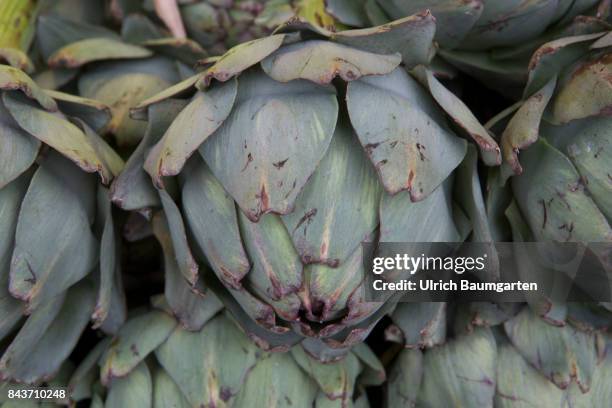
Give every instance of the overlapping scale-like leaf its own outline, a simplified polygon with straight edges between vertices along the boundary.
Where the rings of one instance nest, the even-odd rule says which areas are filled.
[[[11,275],[10,290],[14,296],[27,302],[31,308],[61,293],[81,279],[93,269],[98,258],[98,242],[90,230],[95,204],[95,177],[78,170],[71,162],[55,153],[51,153],[41,164],[34,175],[21,205],[15,237],[15,247],[11,264]]]
[[[297,79],[304,79],[321,84],[328,84],[337,76],[346,81],[355,80],[363,76],[388,74],[400,64],[402,58],[397,54],[384,55],[371,53],[331,42],[319,40],[312,40],[288,45],[281,48],[263,60],[261,64],[264,71],[273,79],[280,82],[286,82]]]
[[[585,189],[580,175],[570,160],[554,147],[545,141],[539,140],[522,154],[523,174],[512,179],[512,187],[519,207],[535,237],[540,240],[603,242],[612,240],[612,230],[605,217]]]
[[[378,206],[382,189],[371,166],[352,131],[343,123],[339,123],[327,152],[302,192],[297,198],[293,212],[282,217],[303,263],[324,263],[334,267],[343,263],[361,241],[365,240],[378,224]]]
[[[440,348],[433,349],[425,353],[423,360],[423,378],[417,405],[427,407],[453,406],[490,407],[495,393],[497,348],[492,332],[488,329],[479,328],[470,333],[461,335]]]
[[[112,177],[111,173],[98,156],[91,142],[83,131],[66,119],[64,115],[58,112],[49,112],[39,108],[21,95],[8,93],[4,93],[2,97],[5,106],[20,127],[35,137],[72,160],[82,169],[87,172],[98,172],[102,179],[103,183],[108,183]]]
[[[200,152],[216,177],[237,202],[241,209],[252,221],[256,221],[265,213],[287,214],[292,211],[296,197],[312,174],[329,146],[338,115],[338,106],[333,88],[324,87],[304,81],[294,81],[284,84],[274,81],[258,70],[243,74],[239,80],[237,99],[233,111],[220,128],[200,148]]]
[[[504,324],[505,330],[513,345],[523,357],[543,375],[561,389],[567,388],[572,381],[576,382],[584,392],[589,391],[597,359],[594,333],[581,332],[570,326],[556,327],[545,322],[526,307],[522,312]]]
[[[239,218],[240,230],[248,253],[254,265],[246,278],[252,287],[257,290],[267,299],[271,301],[277,301],[273,305],[280,314],[287,320],[292,320],[296,318],[299,311],[299,301],[296,294],[302,285],[303,277],[303,267],[299,257],[293,245],[287,230],[279,216],[271,214],[264,216],[256,223],[250,221],[244,214],[240,213]]]
[[[247,42],[234,47],[225,54],[211,67],[206,72],[199,80],[196,86],[200,88],[204,88],[208,86],[213,78],[223,82],[239,74],[258,63],[278,49],[285,41],[286,35],[282,34],[277,34],[267,37]]]
[[[185,181],[182,188],[182,207],[186,222],[193,233],[195,241],[206,256],[212,268],[221,280],[232,287],[238,289],[242,288],[240,282],[250,269],[250,263],[243,246],[238,226],[238,221],[235,203],[212,174],[200,157],[193,157],[184,172]]]
[[[347,104],[352,124],[362,144],[376,168],[387,191],[392,195],[405,190],[409,191],[412,201],[419,201],[427,197],[452,171],[461,161],[465,153],[465,142],[457,138],[440,123],[434,107],[418,84],[404,72],[398,69],[391,74],[377,77],[367,77],[349,84],[347,95]],[[376,117],[375,121],[369,118]]]
[[[12,118],[2,102],[0,102],[0,145],[2,145],[2,149],[0,149],[0,188],[4,188],[8,184],[14,180],[31,166],[36,158],[40,147],[40,142],[37,138],[32,138],[28,133],[21,129],[18,125]]]
[[[482,0],[420,0],[407,2],[395,0],[378,0],[376,1],[385,12],[392,18],[398,18],[416,13],[426,9],[430,10],[436,20],[436,39],[440,44],[446,48],[453,48],[460,44],[469,31],[478,20],[483,10]]]
[[[75,68],[96,61],[118,59],[130,59],[150,57],[153,52],[145,48],[125,43],[121,41],[110,38],[101,37],[97,38],[88,38],[71,43],[54,52],[48,59],[49,66],[54,67],[60,67]]]
[[[159,212],[153,218],[153,231],[161,246],[164,252],[165,288],[164,294],[169,306],[177,320],[187,329],[195,331],[200,330],[207,321],[223,307],[215,296],[208,294],[204,295],[194,292],[181,273],[177,262],[174,248],[172,242],[168,224],[162,212]]]
[[[87,282],[82,282],[72,288],[65,294],[56,297],[38,309],[30,316],[0,360],[0,378],[20,382],[33,383],[50,378],[59,370],[62,363],[69,355],[75,346],[85,327],[93,310],[95,298],[93,290]]]
[[[145,168],[157,184],[161,185],[161,176],[170,176],[178,174],[191,154],[210,136],[219,128],[229,115],[233,107],[237,92],[237,81],[234,80],[202,92],[197,92],[188,105],[176,117],[160,141],[152,149],[145,163]]]
[[[155,352],[156,356],[160,363],[176,383],[192,406],[218,406],[236,396],[242,386],[248,372],[253,369],[256,362],[256,349],[253,345],[228,318],[221,315],[214,318],[199,332],[191,333],[178,326],[166,341]]]

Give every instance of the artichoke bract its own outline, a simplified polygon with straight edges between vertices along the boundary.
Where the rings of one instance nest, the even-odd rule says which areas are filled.
[[[609,242],[612,237],[610,226],[610,162],[609,158],[610,132],[610,111],[612,107],[610,31],[591,34],[565,37],[543,44],[532,56],[529,65],[529,77],[521,100],[503,111],[490,121],[488,126],[500,135],[503,163],[498,173],[489,175],[488,191],[501,191],[508,180],[514,194],[492,194],[487,198],[502,216],[514,197],[520,211],[511,212],[520,219],[525,218],[529,232],[520,234],[523,240],[548,241]],[[513,235],[507,225],[508,237]]]
[[[380,384],[385,379],[382,365],[366,345],[357,346],[343,360],[324,364],[309,356],[299,345],[284,353],[266,353],[257,348],[239,328],[213,295],[209,293],[200,311],[207,314],[199,330],[187,331],[169,312],[162,296],[153,299],[157,308],[129,319],[112,341],[105,339],[86,357],[68,383],[75,401],[91,398],[93,403],[105,401],[105,406],[119,407],[136,405],[146,407],[154,406],[201,407],[265,407],[272,406],[321,407],[326,406],[369,407],[363,386]],[[95,381],[100,373],[100,382],[107,388],[98,387]]]
[[[387,390],[387,407],[419,406],[424,407],[457,406],[482,407],[578,406],[583,407],[605,406],[612,397],[612,390],[609,386],[609,378],[612,371],[612,340],[603,327],[609,323],[609,318],[601,318],[599,328],[587,330],[574,322],[561,326],[550,325],[528,308],[515,304],[496,304],[480,302],[471,304],[469,308],[457,314],[453,323],[455,335],[436,348],[421,350],[416,348],[402,350],[389,368]],[[585,318],[579,312],[572,317]]]
[[[149,131],[113,187],[113,199],[118,205],[131,210],[162,206],[167,217],[178,270],[193,289],[199,290],[206,275],[202,262],[210,266],[223,286],[218,293],[252,338],[265,348],[285,347],[300,342],[319,358],[332,359],[344,349],[363,340],[392,305],[366,301],[363,288],[362,242],[395,241],[403,242],[462,241],[466,234],[454,221],[461,209],[453,203],[453,171],[462,163],[469,147],[475,161],[478,150],[452,129],[473,140],[486,164],[497,165],[501,159],[498,146],[467,108],[422,65],[429,60],[435,26],[431,14],[425,13],[371,29],[331,33],[301,22],[289,24],[274,35],[234,47],[207,70],[147,100],[133,111],[134,117],[149,118]],[[154,182],[146,182],[142,166]],[[189,101],[176,98],[194,94]]]
[[[0,338],[3,354],[0,360],[0,377],[5,380],[33,383],[50,378],[68,356],[91,317],[95,325],[112,334],[121,325],[125,316],[125,308],[120,279],[119,259],[110,199],[107,186],[123,167],[122,160],[95,131],[95,125],[110,120],[109,108],[97,102],[40,88],[22,71],[6,65],[0,65],[0,293]]]
[[[79,96],[101,101],[111,107],[113,118],[103,131],[113,136],[117,145],[123,148],[130,148],[138,143],[144,132],[143,123],[129,119],[129,109],[151,96],[193,74],[192,66],[198,60],[207,56],[206,52],[193,40],[173,38],[144,15],[136,14],[127,15],[121,22],[121,34],[103,26],[95,25],[93,21],[79,19],[79,9],[60,9],[61,2],[54,8],[49,8],[38,18],[35,48],[49,67],[36,76],[37,82],[46,88],[61,89],[69,88],[74,82]]]
[[[516,207],[508,208],[507,215],[511,219],[513,241],[601,242],[606,243],[612,242],[611,181],[612,168],[610,150],[612,122],[609,117],[612,106],[612,84],[610,80],[612,56],[609,51],[609,32],[590,35],[568,37],[545,44],[532,57],[524,99],[498,116],[498,126],[510,115],[501,136],[501,144],[504,161],[497,184],[502,185],[512,175],[508,183],[512,191],[511,199]]]
[[[0,5],[0,16],[2,16],[2,21],[0,21],[0,62],[6,63],[29,73],[33,71],[34,67],[26,53],[30,45],[34,33],[31,22],[36,17],[36,0],[20,1],[22,0],[5,0]]]
[[[365,27],[396,19],[427,9],[434,15],[438,23],[436,39],[440,46],[439,56],[454,66],[504,94],[513,98],[518,98],[526,81],[529,60],[533,52],[544,43],[565,37],[597,33],[610,29],[610,24],[605,20],[609,13],[609,3],[605,0],[530,0],[445,0],[409,1],[387,0],[332,0],[326,2],[326,11],[339,22],[354,27]]]

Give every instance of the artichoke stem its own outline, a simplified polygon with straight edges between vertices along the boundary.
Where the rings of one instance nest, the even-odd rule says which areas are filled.
[[[0,48],[14,48],[22,51],[27,52],[34,33],[34,24],[37,8],[37,0],[0,0]]]

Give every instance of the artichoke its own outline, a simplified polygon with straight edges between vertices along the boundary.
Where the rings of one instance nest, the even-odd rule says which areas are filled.
[[[241,43],[265,36],[275,27],[275,20],[261,21],[257,19],[266,7],[271,9],[270,1],[256,0],[205,0],[183,5],[180,11],[187,33],[213,55],[221,55],[228,49]]]
[[[157,309],[140,313],[129,320],[113,338],[104,340],[90,352],[68,383],[75,402],[90,397],[94,406],[114,407],[136,406],[185,407],[267,407],[271,406],[320,407],[326,406],[369,407],[364,388],[368,385],[379,385],[384,379],[384,370],[377,358],[366,345],[357,346],[341,360],[324,364],[307,354],[303,348],[296,346],[285,352],[261,352],[239,328],[214,296],[210,293],[201,302],[199,312],[202,317],[200,328],[193,330],[186,329],[170,314],[163,297],[154,298]]]
[[[384,27],[335,34],[300,23],[297,30],[291,25],[284,28],[287,32],[239,45],[220,58],[212,67],[144,102],[133,111],[135,117],[148,117],[150,129],[113,187],[113,200],[124,209],[135,210],[162,206],[168,219],[179,271],[195,291],[211,285],[252,337],[264,348],[301,343],[321,359],[332,359],[365,338],[375,324],[393,305],[366,301],[363,290],[362,242],[395,241],[462,241],[467,235],[463,221],[457,227],[455,217],[472,221],[477,212],[466,214],[453,201],[453,170],[461,164],[468,150],[466,141],[455,134],[445,115],[445,110],[460,132],[474,139],[486,164],[499,164],[499,147],[468,109],[421,64],[428,61],[434,29],[433,18],[427,13],[403,19]],[[208,263],[223,287],[208,277],[201,263]],[[470,145],[469,164],[476,167],[477,150]],[[142,165],[157,187],[145,182]],[[194,93],[189,102],[175,97]],[[395,46],[400,52],[383,53]]]
[[[145,129],[142,124],[129,118],[129,109],[147,98],[180,81],[183,77],[194,74],[191,67],[197,60],[207,55],[199,45],[188,39],[173,38],[143,15],[130,14],[121,21],[121,35],[108,28],[78,19],[81,15],[79,8],[73,11],[59,8],[65,1],[57,3],[54,8],[46,8],[38,19],[35,48],[49,68],[37,74],[37,82],[46,88],[71,90],[84,97],[101,101],[111,107],[113,118],[103,132],[113,136],[117,145],[123,148],[130,148],[139,142]]]
[[[424,407],[456,406],[475,407],[492,407],[567,406],[590,407],[605,406],[612,396],[612,390],[609,386],[609,377],[612,370],[612,338],[600,331],[585,330],[577,325],[554,326],[535,315],[528,307],[482,303],[472,304],[468,313],[459,313],[454,323],[455,335],[438,347],[424,350],[404,349],[397,356],[389,370],[389,382],[387,386],[387,407],[419,406]]]
[[[340,23],[355,27],[365,27],[404,17],[428,8],[438,21],[436,40],[440,46],[439,56],[454,66],[504,94],[513,98],[519,97],[527,78],[528,62],[533,52],[544,43],[563,37],[592,34],[611,29],[605,19],[609,14],[609,2],[598,0],[510,0],[435,0],[431,1],[365,0],[331,0],[326,2],[326,12],[332,15]]]
[[[612,125],[608,112],[612,106],[610,95],[610,54],[605,45],[609,34],[601,33],[594,35],[569,37],[546,44],[535,53],[530,64],[530,79],[525,90],[527,97],[498,117],[497,127],[506,122],[506,117],[516,111],[505,125],[501,138],[504,163],[499,174],[490,178],[490,190],[502,190],[505,182],[505,192],[497,195],[505,197],[498,201],[496,211],[505,213],[509,222],[506,230],[513,241],[542,241],[599,243],[603,246],[592,249],[608,273],[609,281],[609,250],[604,246],[612,241],[610,198],[612,169],[609,155]],[[564,324],[569,318],[570,309],[585,306],[541,299],[531,303],[538,314],[553,324]],[[517,267],[522,269],[535,267],[516,257]],[[610,317],[610,312],[591,305],[594,313]],[[612,310],[610,303],[602,303],[602,307]],[[612,285],[608,283],[608,290],[612,290]]]
[[[119,258],[112,212],[107,186],[123,167],[122,159],[95,133],[95,125],[109,121],[109,109],[104,104],[53,91],[40,89],[22,70],[0,64],[0,145],[0,283],[0,336],[2,355],[0,359],[0,377],[5,380],[33,383],[49,379],[68,357],[91,317],[95,325],[110,333],[117,330],[125,317],[125,307],[120,280]]]

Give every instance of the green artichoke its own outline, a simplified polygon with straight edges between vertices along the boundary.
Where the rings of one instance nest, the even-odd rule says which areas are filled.
[[[387,407],[419,406],[424,407],[456,406],[465,407],[529,407],[533,406],[590,407],[605,406],[612,396],[612,390],[609,386],[609,377],[612,370],[612,340],[602,327],[595,331],[573,324],[554,326],[537,317],[528,307],[479,303],[458,314],[453,324],[455,335],[439,346],[422,351],[418,349],[405,349],[400,352],[389,370],[389,382],[387,386]]]
[[[162,206],[168,219],[179,271],[195,291],[216,283],[199,264],[207,262],[223,285],[214,289],[253,338],[265,348],[301,343],[321,359],[330,359],[366,337],[376,322],[392,308],[392,304],[366,302],[363,291],[362,241],[462,241],[467,235],[464,219],[476,225],[477,210],[471,188],[478,153],[471,145],[466,167],[470,188],[461,203],[473,204],[465,211],[453,202],[453,172],[465,159],[468,144],[454,133],[444,114],[445,110],[460,130],[475,141],[486,164],[499,164],[499,147],[464,105],[421,65],[428,61],[434,29],[432,15],[424,13],[382,27],[336,34],[301,24],[297,30],[246,43],[231,50],[207,70],[144,102],[132,112],[137,118],[148,114],[149,128],[145,138],[113,186],[113,200],[124,209],[134,210]],[[145,182],[143,165],[157,188]],[[190,101],[172,97],[194,94]],[[386,53],[395,46],[401,53]],[[414,77],[404,70],[414,68]]]
[[[446,0],[410,1],[388,0],[329,0],[325,10],[341,23],[355,27],[365,27],[379,24],[429,9],[438,21],[436,40],[440,46],[439,56],[447,62],[483,82],[488,86],[514,98],[518,97],[527,79],[528,62],[533,52],[544,43],[563,37],[591,34],[611,29],[605,19],[609,14],[609,2],[598,0]]]
[[[117,330],[125,317],[125,307],[120,280],[120,271],[115,229],[107,186],[123,167],[122,159],[95,133],[95,126],[110,120],[109,109],[100,103],[53,91],[46,91],[38,87],[25,73],[7,65],[0,65],[0,231],[0,338],[2,354],[0,361],[0,377],[5,380],[33,383],[48,379],[57,371],[68,356],[91,318],[96,326],[110,333]]]
[[[108,28],[78,19],[81,15],[79,8],[73,11],[58,8],[64,1],[59,3],[53,8],[47,8],[38,18],[35,48],[49,68],[36,75],[37,82],[46,88],[65,89],[85,97],[101,101],[111,107],[113,117],[104,132],[113,136],[119,147],[128,148],[138,143],[144,132],[142,123],[129,119],[129,109],[149,97],[193,74],[192,65],[207,54],[199,45],[188,39],[172,38],[143,15],[131,14],[122,19],[120,35]]]
[[[366,385],[379,385],[384,379],[384,368],[366,344],[357,346],[341,360],[322,365],[298,345],[285,352],[263,352],[254,345],[232,320],[230,315],[221,309],[221,304],[211,293],[200,301],[199,313],[203,318],[198,329],[188,330],[170,315],[163,297],[154,299],[157,309],[141,313],[128,320],[114,338],[102,341],[86,358],[69,381],[69,387],[75,401],[91,397],[93,406],[112,407],[140,406],[181,407],[268,407],[272,406],[317,407],[337,406],[365,408],[369,406],[364,390]]]
[[[509,180],[510,192],[496,204],[498,213],[506,212],[511,228],[505,228],[514,241],[595,242],[610,243],[612,239],[610,200],[612,166],[609,155],[612,124],[608,114],[612,107],[611,58],[606,44],[609,34],[602,33],[592,35],[568,37],[545,44],[533,56],[530,64],[529,79],[525,91],[526,98],[500,114],[493,122],[492,127],[505,127],[500,137],[504,162],[500,173],[490,179],[490,191],[500,190],[510,175],[516,175]],[[561,314],[552,320],[565,320]],[[602,252],[600,256],[605,263],[606,255]]]

